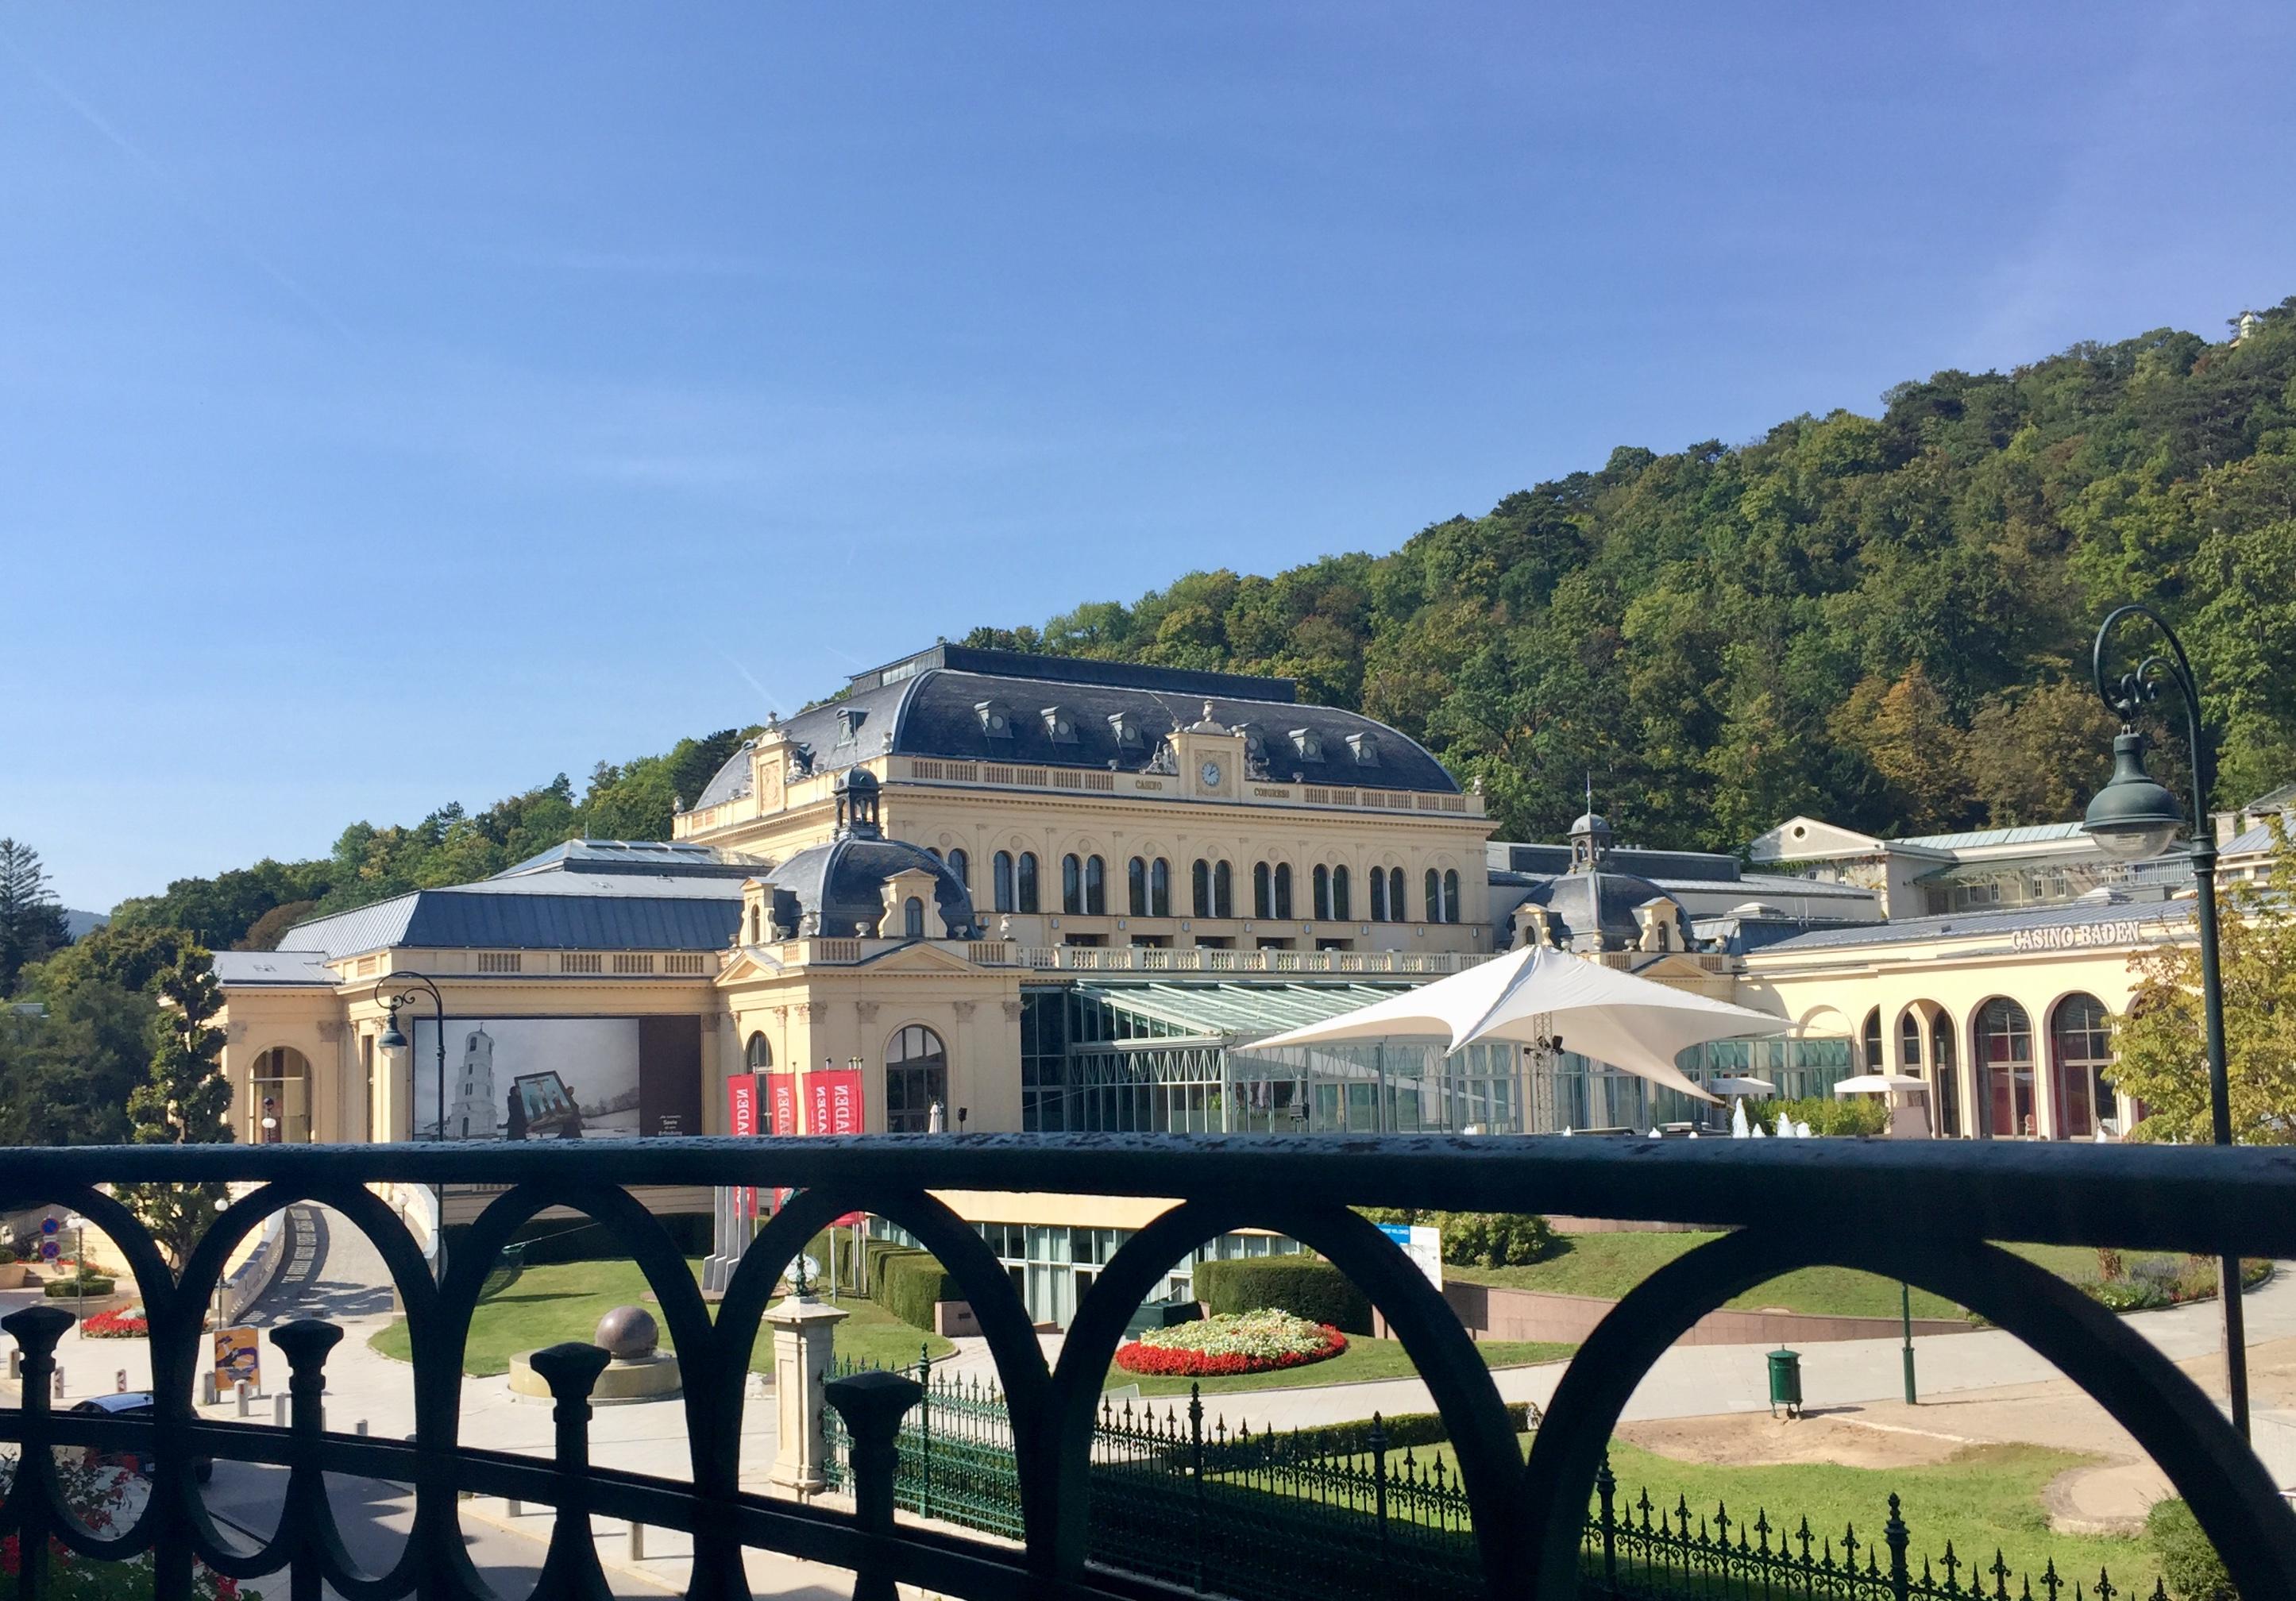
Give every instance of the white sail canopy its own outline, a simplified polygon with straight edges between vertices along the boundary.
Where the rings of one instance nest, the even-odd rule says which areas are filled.
[[[1558,1036],[1564,1048],[1702,1100],[1717,1100],[1674,1066],[1678,1052],[1712,1040],[1782,1031],[1789,1026],[1784,1019],[1661,985],[1550,947],[1536,944],[1388,1000],[1258,1041],[1252,1048],[1275,1048],[1395,1038],[1436,1038],[1453,1052],[1473,1042],[1503,1041],[1526,1045]]]

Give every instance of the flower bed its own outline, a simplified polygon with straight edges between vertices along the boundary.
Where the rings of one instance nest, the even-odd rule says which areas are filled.
[[[81,1333],[84,1337],[94,1339],[142,1338],[148,1336],[148,1322],[141,1308],[119,1308],[94,1314],[81,1322]]]
[[[1146,1333],[1140,1340],[1119,1347],[1113,1359],[1125,1371],[1151,1375],[1223,1376],[1296,1367],[1334,1357],[1348,1350],[1348,1340],[1337,1328],[1275,1310],[1265,1310],[1210,1318]]]

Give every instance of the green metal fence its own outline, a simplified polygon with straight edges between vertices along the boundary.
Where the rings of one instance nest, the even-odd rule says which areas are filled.
[[[1465,1492],[1444,1453],[1395,1442],[1376,1415],[1366,1428],[1259,1433],[1207,1415],[1197,1392],[1183,1406],[1103,1401],[1091,1450],[1089,1560],[1202,1592],[1285,1601],[1418,1601],[1474,1593],[1482,1580]],[[1998,1550],[1984,1567],[1958,1556],[1948,1540],[1940,1557],[1915,1557],[1894,1495],[1880,1536],[1813,1531],[1807,1520],[1773,1522],[1763,1508],[1741,1521],[1718,1504],[1711,1515],[1694,1513],[1684,1497],[1669,1511],[1644,1489],[1625,1502],[1607,1462],[1599,1473],[1582,1546],[1584,1593],[1643,1601],[2112,1601],[2122,1593],[2102,1571],[2092,1581],[2012,1572]],[[1001,1392],[975,1379],[939,1376],[923,1359],[915,1369],[926,1392],[899,1433],[895,1504],[908,1512],[1018,1539],[1024,1531],[1010,1421]],[[833,1408],[826,1416],[829,1483],[848,1486],[849,1439]],[[2168,1601],[2158,1582],[2147,1601]]]

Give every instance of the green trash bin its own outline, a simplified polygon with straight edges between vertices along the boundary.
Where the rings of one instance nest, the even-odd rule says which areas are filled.
[[[1802,1391],[1798,1351],[1781,1348],[1767,1354],[1770,1405],[1773,1416],[1782,1406],[1789,1418],[1798,1418],[1802,1402]]]

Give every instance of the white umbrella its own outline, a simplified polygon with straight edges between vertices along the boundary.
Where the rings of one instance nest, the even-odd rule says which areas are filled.
[[[1926,1088],[1925,1080],[1913,1076],[1884,1073],[1869,1073],[1842,1080],[1832,1086],[1835,1095],[1866,1093],[1897,1093]]]
[[[1718,1095],[1739,1096],[1767,1097],[1775,1096],[1777,1086],[1771,1081],[1747,1076],[1725,1076],[1708,1080],[1706,1088]]]
[[[1547,1036],[1562,1039],[1568,1049],[1702,1100],[1720,1104],[1718,1098],[1683,1075],[1673,1063],[1679,1051],[1717,1039],[1780,1031],[1790,1026],[1781,1018],[1660,985],[1544,945],[1532,945],[1392,998],[1256,1042],[1254,1050],[1412,1036],[1443,1039],[1451,1052],[1481,1040],[1531,1044]]]

